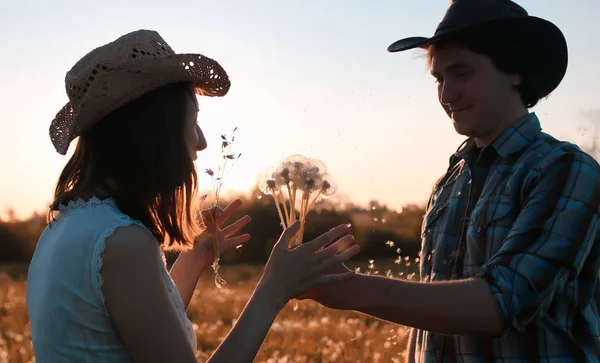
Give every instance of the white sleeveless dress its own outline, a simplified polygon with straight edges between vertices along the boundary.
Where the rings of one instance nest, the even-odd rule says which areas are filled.
[[[27,283],[27,306],[30,319],[33,347],[37,362],[130,362],[131,359],[117,332],[104,304],[104,297],[101,290],[103,279],[100,272],[106,239],[119,227],[135,224],[147,230],[142,223],[127,216],[120,211],[113,199],[103,199],[93,198],[88,201],[74,201],[65,206],[61,206],[59,215],[42,233],[30,264]],[[176,286],[168,273],[164,254],[157,246],[157,254],[161,254],[164,264],[162,274],[174,306],[186,330],[189,341],[195,352],[197,341],[191,322],[188,317]]]

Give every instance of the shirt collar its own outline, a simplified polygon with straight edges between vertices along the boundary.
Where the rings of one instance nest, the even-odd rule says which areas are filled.
[[[527,114],[511,127],[498,136],[489,146],[494,149],[499,156],[507,159],[510,155],[520,151],[528,146],[534,141],[541,131],[540,123],[536,114],[533,112]],[[462,143],[454,155],[460,158],[466,159],[471,153],[476,146],[473,138],[469,138]]]

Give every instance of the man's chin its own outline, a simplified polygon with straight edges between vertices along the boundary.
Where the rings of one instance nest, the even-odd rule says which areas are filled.
[[[454,118],[453,121],[453,125],[456,132],[460,135],[470,137],[472,133],[471,130],[466,123],[462,122],[457,122]]]

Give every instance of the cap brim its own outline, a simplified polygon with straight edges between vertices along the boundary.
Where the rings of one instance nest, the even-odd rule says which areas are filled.
[[[442,34],[435,35],[429,38],[423,37],[412,37],[401,39],[391,44],[388,48],[388,52],[398,52],[426,46],[436,42],[456,35],[463,32],[480,31],[484,32],[492,29],[517,35],[523,44],[527,44],[527,52],[536,63],[532,68],[538,82],[543,82],[542,93],[544,97],[550,93],[559,85],[566,73],[568,62],[568,49],[565,37],[559,28],[549,21],[537,17],[529,16],[527,17],[514,17],[502,18],[457,28]]]
[[[387,51],[391,53],[403,51],[423,46],[428,44],[432,41],[433,37],[432,38],[420,37],[409,37],[407,38],[401,39],[395,42],[388,46]]]

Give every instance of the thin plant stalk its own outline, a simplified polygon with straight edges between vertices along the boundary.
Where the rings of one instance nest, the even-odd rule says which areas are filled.
[[[289,182],[287,182],[286,185],[288,192],[290,206],[289,217],[290,222],[293,220],[295,220],[295,216],[292,211],[294,208],[295,199],[292,193]]]
[[[296,210],[296,204],[297,190],[297,186],[295,185],[294,184],[292,188],[293,192],[293,213],[292,211],[293,216],[293,220],[295,220],[297,219]]]
[[[310,211],[315,203],[322,194],[322,191],[319,191],[315,197],[312,200],[309,204],[306,213],[308,213]]]
[[[279,189],[275,189],[274,191],[274,195],[279,192],[281,200],[281,204],[283,205],[284,212],[286,217],[285,221],[284,228],[287,228],[291,223],[287,208],[285,201],[285,198],[282,191]]]
[[[281,222],[283,229],[287,229],[287,225],[282,213],[281,209],[279,205],[278,197],[277,196],[276,191],[273,191],[273,196]],[[285,208],[285,203],[283,203],[284,205]]]

